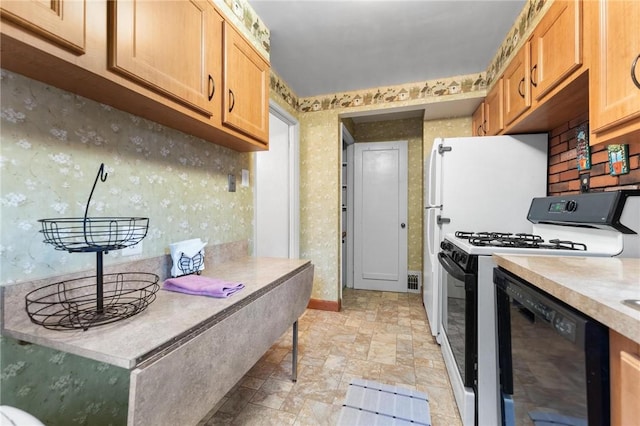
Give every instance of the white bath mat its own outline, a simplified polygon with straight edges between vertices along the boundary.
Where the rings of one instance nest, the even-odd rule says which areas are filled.
[[[403,388],[360,379],[353,379],[349,386],[343,406],[341,410],[338,422],[338,426],[355,426],[360,425],[365,426],[412,425],[431,426],[431,422],[428,399],[425,393]]]

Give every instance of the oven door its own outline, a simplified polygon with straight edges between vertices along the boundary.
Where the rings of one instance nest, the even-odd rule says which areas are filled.
[[[469,272],[465,271],[445,253],[441,252],[438,255],[439,262],[442,267],[441,296],[441,310],[442,328],[453,354],[460,375],[465,387],[476,388],[477,348],[477,293],[477,271]]]

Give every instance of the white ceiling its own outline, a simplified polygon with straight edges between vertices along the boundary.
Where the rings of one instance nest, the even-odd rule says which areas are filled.
[[[485,71],[525,4],[525,0],[416,0],[412,1],[396,0],[250,0],[250,4],[271,31],[271,67],[300,98],[401,84],[474,73]]]

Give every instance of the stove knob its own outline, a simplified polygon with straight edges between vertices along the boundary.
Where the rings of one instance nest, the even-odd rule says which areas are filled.
[[[571,212],[575,211],[577,208],[577,204],[575,201],[571,200],[567,202],[565,207],[566,211]]]
[[[461,254],[460,257],[460,263],[466,263],[468,258],[466,254]]]
[[[452,244],[446,241],[442,241],[440,244],[441,249],[446,251],[451,249],[452,248]]]

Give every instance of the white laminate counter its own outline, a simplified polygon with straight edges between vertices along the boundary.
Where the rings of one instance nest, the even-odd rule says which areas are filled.
[[[202,271],[202,275],[245,283],[244,289],[228,298],[217,298],[189,295],[160,289],[154,302],[144,311],[130,318],[107,325],[91,328],[86,331],[79,330],[65,331],[49,330],[31,322],[25,310],[24,296],[29,289],[18,286],[4,287],[2,334],[24,341],[63,351],[131,370],[162,348],[173,343],[179,337],[189,333],[218,315],[223,315],[235,305],[248,301],[265,287],[283,282],[305,268],[312,266],[308,260],[272,258],[255,258],[247,257],[211,266]]]
[[[622,303],[626,299],[640,299],[640,259],[609,257],[584,257],[505,255],[492,255],[499,266],[591,317],[624,336],[640,344],[640,312]]]

